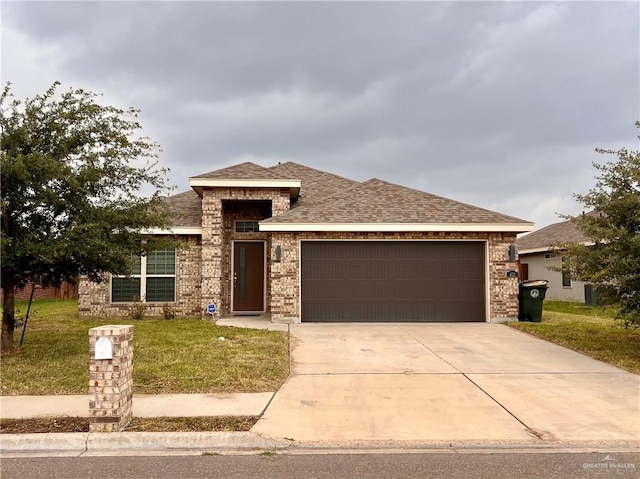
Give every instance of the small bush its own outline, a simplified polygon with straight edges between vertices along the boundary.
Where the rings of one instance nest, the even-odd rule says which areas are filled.
[[[141,320],[144,318],[146,311],[146,306],[140,298],[136,298],[131,306],[129,310],[129,317],[133,320]]]
[[[163,315],[164,319],[169,320],[174,319],[176,316],[176,309],[172,307],[167,303],[164,303],[162,307]]]

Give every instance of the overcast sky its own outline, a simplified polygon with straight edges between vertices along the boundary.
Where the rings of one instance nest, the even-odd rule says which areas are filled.
[[[162,146],[161,163],[169,168],[177,191],[188,190],[188,177],[247,160],[266,166],[290,160],[360,181],[376,177],[534,221],[536,229],[559,220],[555,213],[577,214],[583,209],[572,197],[573,192],[585,192],[594,184],[592,163],[615,159],[594,153],[594,147],[638,147],[634,122],[640,118],[640,2],[466,2],[358,3],[84,2],[1,2],[1,79],[12,82],[14,95],[24,97],[42,93],[54,81],[103,93],[108,104],[140,107],[143,129]]]

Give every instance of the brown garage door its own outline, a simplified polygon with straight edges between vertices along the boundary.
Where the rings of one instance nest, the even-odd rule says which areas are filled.
[[[380,241],[358,242],[302,242],[301,251],[302,322],[468,322],[485,321],[484,266],[484,244],[479,242],[416,242]]]

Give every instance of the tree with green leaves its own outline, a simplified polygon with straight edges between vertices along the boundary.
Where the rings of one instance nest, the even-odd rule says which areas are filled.
[[[571,259],[571,269],[577,278],[595,285],[602,301],[619,307],[617,317],[624,320],[628,325],[640,326],[640,152],[623,148],[618,150],[596,149],[598,153],[616,155],[618,160],[601,164],[593,164],[599,173],[596,177],[596,184],[587,194],[575,194],[576,199],[594,212],[574,217],[570,217],[585,235],[592,240],[593,244],[570,244],[565,246]],[[636,122],[636,128],[640,128],[640,122]]]
[[[159,145],[140,134],[139,111],[133,108],[123,109],[98,103],[100,95],[80,89],[61,90],[57,81],[43,94],[21,101],[14,98],[8,83],[0,96],[1,254],[1,278],[4,297],[1,340],[2,353],[12,352],[15,321],[14,292],[35,280],[44,285],[58,285],[64,281],[74,281],[85,274],[91,281],[102,282],[105,273],[126,274],[131,271],[132,255],[142,252],[145,229],[167,227],[168,214],[162,197],[169,191],[166,175],[168,171],[158,165]]]

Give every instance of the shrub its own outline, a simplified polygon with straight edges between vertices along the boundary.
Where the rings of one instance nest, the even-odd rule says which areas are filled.
[[[146,306],[140,298],[136,298],[131,306],[129,310],[129,317],[133,320],[141,320],[144,318],[146,311]]]
[[[169,320],[174,319],[176,316],[176,310],[172,306],[167,303],[164,303],[162,307],[163,315],[164,319]]]

